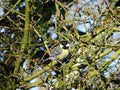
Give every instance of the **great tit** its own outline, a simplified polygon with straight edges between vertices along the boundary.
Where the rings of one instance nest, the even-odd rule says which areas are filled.
[[[61,60],[65,60],[63,59],[67,58],[68,54],[69,56],[70,50],[70,46],[68,42],[67,41],[63,41],[58,45],[57,45],[51,49],[50,50],[50,57],[43,61],[46,62],[48,60],[56,60],[61,62]]]

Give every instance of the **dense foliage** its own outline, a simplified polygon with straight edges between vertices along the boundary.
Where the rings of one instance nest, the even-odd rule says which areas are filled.
[[[120,68],[119,70],[120,64],[119,60],[120,50],[119,51],[120,43],[120,9],[119,0],[109,0],[111,1],[103,0],[43,0],[13,0],[9,1],[5,0],[1,1],[1,8],[4,12],[4,14],[0,16],[0,90],[14,90],[18,88],[25,90],[29,89],[33,87],[38,87],[46,90],[50,89],[57,90],[82,90],[107,89],[120,88]],[[54,61],[49,61],[42,63],[43,60],[49,57],[49,50],[51,49],[51,45],[59,44],[62,40],[66,41],[70,43],[70,55],[59,64],[58,60]]]

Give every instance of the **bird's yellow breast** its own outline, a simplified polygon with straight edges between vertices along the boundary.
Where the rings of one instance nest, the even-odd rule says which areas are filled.
[[[61,60],[65,59],[68,55],[69,54],[69,50],[67,50],[63,49],[61,54],[59,56],[58,54],[58,59]]]

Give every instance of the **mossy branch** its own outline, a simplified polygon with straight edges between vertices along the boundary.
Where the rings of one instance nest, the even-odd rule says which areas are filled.
[[[108,62],[102,66],[101,72],[105,70],[115,59],[117,59],[120,54],[120,50],[118,50],[109,61],[110,62]]]
[[[30,12],[29,8],[29,4],[28,0],[25,0],[26,4],[25,13],[25,23],[24,34],[21,47],[20,52],[21,55],[18,57],[22,57],[23,54],[21,53],[23,53],[28,42],[29,32],[30,28],[29,23],[30,19],[29,21],[29,10]],[[16,62],[15,69],[14,68],[14,73],[17,73],[19,69],[20,63],[22,60],[19,60],[22,58],[18,58]]]
[[[41,70],[35,73],[34,73],[30,76],[25,77],[23,81],[24,82],[19,83],[22,85],[31,80],[40,75],[46,71],[51,69],[51,68],[57,64],[57,61],[56,60],[52,60],[52,62],[46,66]]]

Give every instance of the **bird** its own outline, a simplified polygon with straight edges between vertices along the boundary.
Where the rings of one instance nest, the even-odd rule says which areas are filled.
[[[69,57],[70,49],[70,44],[66,41],[61,41],[60,44],[56,45],[52,48],[50,50],[50,54],[48,58],[43,61],[44,62],[48,61],[49,60],[56,60],[61,63],[61,60],[63,60],[67,58],[68,55]]]

